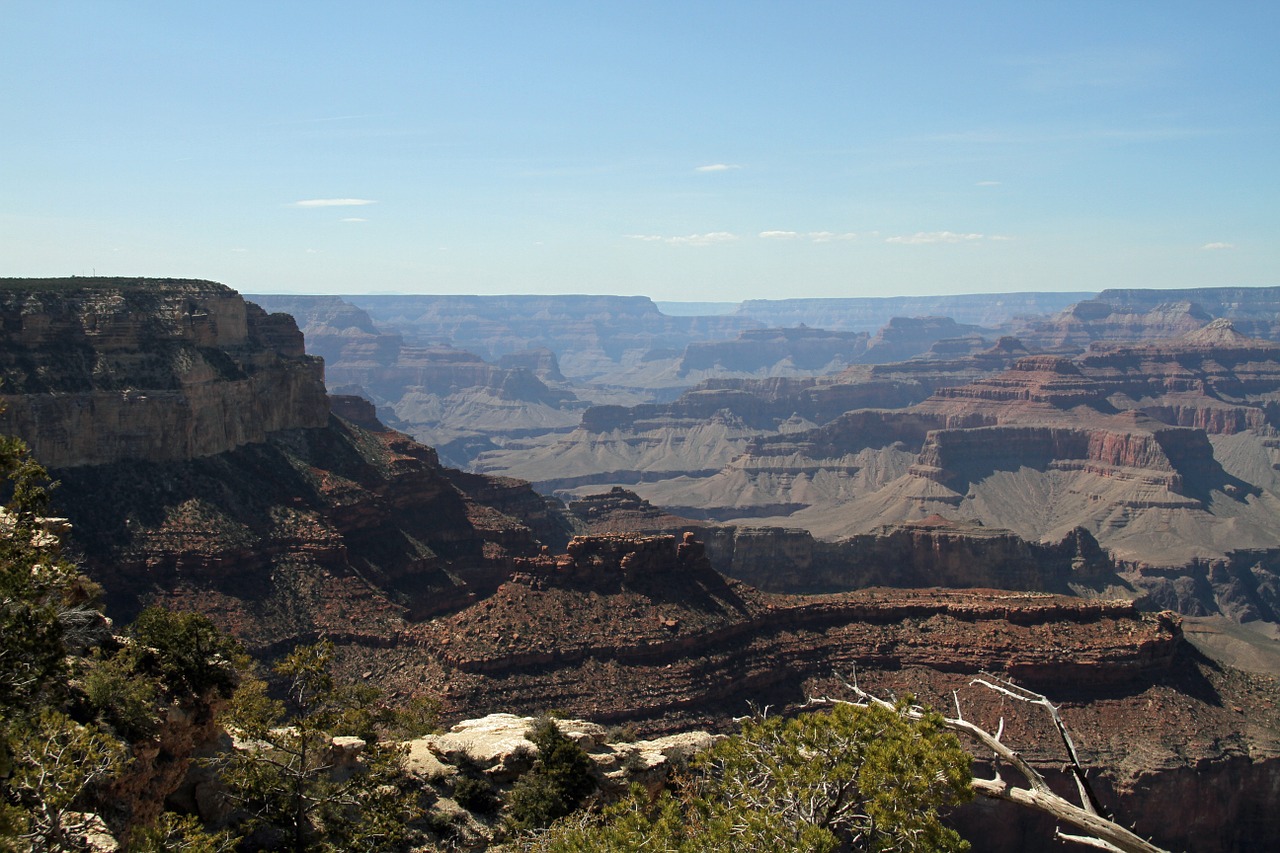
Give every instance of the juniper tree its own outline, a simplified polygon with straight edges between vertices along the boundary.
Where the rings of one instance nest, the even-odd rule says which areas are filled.
[[[331,672],[334,645],[327,641],[297,648],[274,668],[286,685],[285,701],[270,698],[264,681],[247,678],[234,696],[226,721],[240,743],[225,760],[221,777],[232,799],[247,816],[246,829],[263,845],[296,851],[387,850],[408,834],[406,824],[418,814],[415,798],[401,789],[403,750],[380,739],[377,734],[376,691],[339,685]],[[359,748],[359,761],[343,769],[334,760],[344,747]],[[352,741],[334,743],[337,737],[351,737]]]
[[[697,761],[694,775],[674,792],[665,792],[653,803],[639,790],[598,818],[571,818],[526,845],[526,849],[552,853],[607,852],[649,849],[696,853],[724,853],[747,849],[755,851],[939,851],[968,849],[967,843],[940,821],[943,810],[970,798],[970,758],[937,714],[910,721],[893,709],[844,705],[791,718],[759,716],[745,722],[740,732],[721,741]]]

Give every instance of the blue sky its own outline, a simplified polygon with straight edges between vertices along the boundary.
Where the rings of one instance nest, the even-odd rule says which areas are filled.
[[[0,275],[156,275],[211,278],[246,292],[614,293],[689,300],[1280,284],[1280,3],[1088,2],[586,2],[79,2],[0,0]]]

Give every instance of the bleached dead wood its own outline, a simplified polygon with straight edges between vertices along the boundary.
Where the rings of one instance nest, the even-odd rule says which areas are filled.
[[[1099,804],[1085,776],[1072,740],[1055,706],[1044,696],[985,673],[970,682],[1014,699],[1043,707],[1050,714],[1067,750],[1071,772],[1081,798],[1081,805],[1077,806],[1051,789],[1042,775],[1018,752],[1003,742],[1003,718],[995,734],[963,718],[958,696],[955,697],[956,717],[944,717],[946,727],[990,750],[995,758],[994,779],[973,779],[973,790],[983,796],[1006,800],[1044,812],[1084,833],[1080,835],[1057,832],[1057,838],[1100,849],[1125,853],[1168,853],[1114,821]],[[855,676],[852,683],[845,682],[845,687],[857,697],[857,704],[873,704],[892,709],[897,707],[892,703],[868,693],[859,687]],[[1027,782],[1024,788],[1009,784],[1000,774],[1001,762],[1011,767]],[[921,719],[926,712],[917,705],[900,712],[910,719]],[[825,698],[810,701],[817,703],[848,701]]]

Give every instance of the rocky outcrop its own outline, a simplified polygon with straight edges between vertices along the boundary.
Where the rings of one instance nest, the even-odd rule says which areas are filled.
[[[24,437],[45,466],[60,468],[113,463],[129,460],[174,461],[210,456],[262,441],[273,431],[323,426],[329,416],[320,360],[303,355],[303,339],[288,316],[267,314],[223,285],[205,281],[128,279],[0,279],[0,405],[0,431]]]
[[[642,499],[633,492],[620,487],[613,487],[609,492],[587,495],[568,503],[568,512],[581,523],[587,533],[674,533],[698,526],[696,522],[667,512]]]
[[[492,439],[515,435],[529,436],[574,426],[583,408],[561,373],[554,353],[547,348],[504,354],[496,364],[440,340],[406,343],[403,335],[378,327],[364,310],[336,297],[299,297],[267,296],[254,298],[274,308],[295,313],[306,332],[309,350],[326,358],[327,385],[331,391],[364,396],[376,405],[383,421],[436,448],[446,462],[465,467],[476,453],[493,446]]]
[[[5,424],[28,442],[62,485],[54,494],[58,512],[75,520],[70,538],[89,574],[106,585],[114,615],[126,620],[151,601],[205,612],[260,653],[323,633],[386,645],[409,619],[458,606],[502,582],[510,558],[568,541],[569,523],[558,508],[518,481],[496,481],[444,470],[435,452],[380,424],[367,401],[341,397],[334,408],[351,419],[331,415],[319,360],[303,354],[303,342],[290,316],[267,314],[222,285],[188,280],[6,280],[0,288],[0,312],[6,344],[0,364],[9,382]]]
[[[918,521],[889,525],[873,531],[832,542],[816,539],[804,529],[731,526],[702,529],[713,565],[727,574],[765,590],[790,593],[820,593],[876,587],[916,588],[931,587],[1024,590],[1095,596],[1114,595],[1125,586],[1118,573],[1122,569],[1087,530],[1077,528],[1057,543],[1030,542],[1008,530],[934,516]]]
[[[694,755],[710,747],[718,737],[707,732],[692,731],[650,739],[619,740],[610,737],[612,731],[595,722],[562,718],[552,720],[562,734],[587,753],[592,762],[596,784],[607,795],[618,796],[634,784],[643,784],[655,792],[674,771],[683,768]],[[444,733],[426,736],[408,744],[411,754],[425,747],[447,767],[479,770],[492,782],[505,783],[513,781],[529,769],[538,755],[538,747],[528,738],[537,718],[496,712],[482,718],[460,721]]]
[[[498,366],[505,369],[524,369],[532,373],[544,382],[562,383],[567,381],[560,370],[558,359],[553,351],[545,347],[540,347],[529,350],[504,355],[498,359]]]
[[[679,351],[695,340],[730,340],[741,331],[763,325],[751,320],[731,316],[677,317],[663,315],[648,297],[590,296],[350,296],[346,298],[369,313],[381,325],[404,334],[406,342],[416,345],[445,341],[492,361],[509,354],[545,347],[554,352],[567,376],[590,378],[610,372],[629,359],[638,359],[654,349]]]
[[[801,326],[796,328],[751,330],[744,331],[734,341],[690,343],[686,348],[679,364],[679,372],[683,375],[698,371],[751,374],[772,372],[784,364],[789,370],[829,372],[855,362],[866,352],[868,337],[865,333],[835,332]]]
[[[1215,317],[1199,305],[1180,297],[1161,303],[1137,307],[1114,304],[1099,297],[1100,299],[1081,302],[1048,319],[1030,319],[1014,324],[1014,334],[1029,345],[1040,350],[1059,349],[1082,350],[1097,342],[1119,343],[1176,337],[1199,328]]]
[[[928,352],[942,340],[953,340],[968,335],[980,336],[983,330],[979,327],[957,323],[952,317],[931,316],[911,318],[894,317],[869,340],[860,361],[880,363],[897,362]]]
[[[1192,303],[1211,317],[1229,320],[1246,335],[1273,340],[1280,340],[1280,287],[1210,287],[1201,288],[1165,290],[1159,289],[1107,289],[1098,294],[1097,301],[1135,311],[1153,311],[1161,305],[1183,301]]]
[[[530,691],[554,690],[559,678],[526,680],[523,674],[530,666],[564,670],[609,668],[640,673],[708,657],[739,672],[754,671],[756,655],[763,655],[756,676],[727,685],[678,678],[609,688],[626,694],[608,698],[594,694],[590,702],[630,708],[633,716],[665,715],[681,707],[723,699],[774,683],[781,667],[832,666],[851,655],[872,667],[907,664],[1016,671],[1021,678],[1057,678],[1060,684],[1078,677],[1124,680],[1167,665],[1178,640],[1172,623],[1139,615],[1130,602],[1080,600],[1042,594],[889,590],[802,598],[771,596],[722,578],[710,568],[701,544],[688,537],[619,535],[575,538],[566,556],[517,560],[515,576],[491,597],[420,632],[421,642],[438,645],[450,668],[507,683],[516,678]],[[954,647],[940,635],[917,637],[909,626],[936,616],[946,623],[980,625],[992,620],[1030,632],[1020,654],[1007,658],[1008,649],[967,647],[957,633]],[[1029,641],[1039,626],[1066,624],[1090,626],[1073,630],[1079,643],[1068,660]],[[525,708],[553,697],[527,695],[519,700]]]

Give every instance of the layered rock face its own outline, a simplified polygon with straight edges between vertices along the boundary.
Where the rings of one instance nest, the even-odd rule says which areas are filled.
[[[937,389],[978,379],[1010,365],[1026,351],[1015,341],[1009,339],[967,355],[880,365],[855,365],[832,375],[819,377],[719,378],[706,380],[669,403],[593,406],[584,413],[578,430],[568,434],[516,440],[477,456],[470,467],[481,472],[518,476],[536,483],[543,491],[577,491],[607,484],[629,485],[710,474],[708,462],[737,467],[741,455],[744,468],[750,468],[750,445],[777,440],[779,448],[791,437],[869,409],[902,409],[923,401]],[[661,492],[660,501],[701,517],[736,517],[730,508],[725,515],[717,508],[755,505],[737,500],[737,488],[715,488],[716,501],[706,500],[712,494]],[[898,425],[887,424],[881,432],[891,435]],[[793,502],[773,500],[767,503],[780,506]]]
[[[108,588],[108,604],[117,618],[128,619],[147,602],[204,612],[259,653],[324,634],[338,641],[385,647],[411,621],[457,607],[490,590],[506,576],[508,557],[537,553],[542,544],[537,534],[564,541],[544,500],[519,483],[453,482],[432,451],[395,432],[369,430],[335,417],[324,428],[273,432],[266,441],[221,454],[178,462],[128,462],[54,470],[62,485],[55,494],[57,511],[74,519],[73,538],[88,573]],[[528,512],[528,522],[507,513]]]
[[[1241,779],[1272,779],[1280,749],[1272,680],[1257,680],[1204,663],[1182,642],[1176,617],[1141,614],[1129,602],[1095,601],[1028,593],[874,590],[835,596],[771,596],[710,573],[697,542],[675,536],[617,535],[576,538],[566,554],[519,561],[515,576],[488,598],[409,633],[400,642],[434,651],[429,655],[351,659],[349,667],[367,667],[382,684],[429,684],[443,694],[450,710],[522,712],[550,706],[598,723],[627,720],[650,732],[695,726],[719,729],[754,702],[777,711],[812,696],[840,695],[841,675],[882,696],[911,692],[939,708],[961,701],[965,717],[995,729],[1003,717],[1007,741],[1050,772],[1061,764],[1060,743],[1047,719],[969,684],[978,671],[1004,673],[1049,692],[1060,707],[1091,776],[1115,811],[1169,845],[1179,837],[1193,839],[1197,849],[1232,849],[1233,839],[1272,839],[1274,831],[1249,818],[1268,801],[1269,789],[1236,785]],[[1018,812],[964,818],[997,849],[1041,849],[1005,835],[1021,820]],[[1174,790],[1217,804],[1213,819],[1191,826],[1155,792]]]
[[[730,340],[743,330],[763,325],[753,320],[729,316],[673,317],[662,314],[648,297],[582,296],[456,296],[357,296],[347,297],[381,324],[396,329],[414,344],[447,341],[492,361],[511,353],[543,347],[555,353],[565,374],[588,379],[613,372],[623,361],[638,359],[654,349],[680,351],[693,340]]]
[[[1138,311],[1153,311],[1161,305],[1187,301],[1212,317],[1230,320],[1240,331],[1250,336],[1275,340],[1280,339],[1280,287],[1212,287],[1182,290],[1138,289],[1108,289],[1098,294],[1097,301]]]
[[[1003,372],[937,391],[927,400],[896,412],[870,410],[848,413],[812,431],[761,437],[748,444],[747,452],[701,487],[639,489],[644,497],[687,514],[688,498],[719,488],[719,494],[738,494],[765,505],[798,503],[798,477],[803,474],[813,508],[790,520],[826,535],[939,513],[955,517],[978,517],[993,526],[1011,527],[1024,537],[1056,539],[1082,523],[1109,546],[1132,520],[1133,511],[1164,509],[1211,513],[1224,511],[1257,531],[1244,544],[1255,547],[1274,543],[1276,531],[1266,521],[1271,482],[1270,465],[1249,472],[1240,464],[1228,471],[1216,454],[1214,439],[1231,436],[1264,452],[1273,429],[1270,420],[1280,388],[1280,351],[1272,344],[1245,338],[1220,321],[1180,341],[1092,352],[1075,360],[1046,355],[1021,358]],[[1086,501],[1072,497],[1043,506],[1016,505],[989,489],[1042,488],[1008,480],[1011,474],[1023,480],[1044,475]],[[820,515],[834,504],[861,503],[876,515],[845,511],[845,528],[832,528]],[[1079,514],[1044,525],[1048,513],[1056,509]],[[894,476],[857,479],[877,465]],[[1134,558],[1156,563],[1161,557],[1130,552]],[[907,455],[906,471],[893,468]]]
[[[691,343],[686,347],[679,366],[679,372],[684,375],[704,371],[752,374],[784,369],[829,372],[856,362],[866,352],[868,337],[865,333],[846,333],[801,327],[792,329],[746,330],[734,341]]]
[[[7,280],[0,280],[0,391],[0,431],[24,437],[45,466],[60,468],[111,463],[134,459],[181,460],[214,455],[263,440],[272,431],[323,426],[328,418],[321,360],[303,354],[303,339],[289,316],[267,314],[223,285],[200,281],[105,279]]]
[[[873,669],[914,665],[964,671],[995,669],[1029,679],[1084,684],[1140,678],[1171,665],[1181,635],[1166,617],[1141,616],[1130,602],[1082,600],[1044,594],[889,590],[807,597],[774,596],[726,579],[713,570],[702,543],[687,535],[618,534],[574,537],[564,555],[517,559],[511,579],[490,597],[452,615],[411,631],[414,642],[437,648],[448,675],[442,689],[459,700],[458,688],[467,691],[467,707],[486,708],[485,694],[496,689],[523,708],[551,702],[577,714],[590,706],[596,718],[681,718],[683,708],[709,708],[719,701],[745,698],[784,679],[791,681],[853,660]],[[675,667],[738,673],[730,681],[655,673]],[[1070,650],[1032,640],[1041,631],[1056,631]],[[943,631],[915,631],[920,620],[953,625],[952,639]],[[574,676],[585,680],[567,695],[561,694]],[[515,683],[522,685],[518,699],[509,693]],[[1006,640],[992,642],[1002,631],[1011,632]],[[607,673],[607,685],[594,680]]]
[[[1029,542],[1010,531],[934,516],[922,520],[892,525],[832,542],[815,539],[806,531],[794,528],[717,527],[704,532],[714,564],[730,575],[770,591],[815,593],[875,587],[920,588],[927,587],[984,588],[1098,595],[1121,585],[1120,568],[1087,530],[1077,529],[1057,543]]]
[[[559,546],[569,539],[569,521],[524,483],[493,480],[444,470],[434,451],[380,425],[369,403],[339,398],[331,416],[320,359],[303,354],[303,339],[288,315],[269,315],[220,284],[193,281],[72,279],[51,281],[5,280],[0,292],[7,413],[1,426],[24,438],[62,486],[54,492],[56,509],[75,520],[71,538],[91,576],[105,583],[116,618],[128,619],[149,601],[204,611],[260,651],[323,632],[386,643],[405,620],[457,606],[501,582],[511,556],[537,553],[544,544]]]
[[[1196,329],[1215,318],[1198,304],[1175,297],[1166,302],[1135,307],[1114,304],[1100,299],[1081,302],[1048,319],[1027,319],[1013,325],[1013,334],[1035,349],[1081,350],[1096,342],[1129,342],[1162,338],[1174,338]]]
[[[1119,574],[1125,567],[1115,561],[1086,529],[1075,529],[1057,543],[1030,542],[1008,530],[934,516],[922,520],[891,525],[832,542],[819,539],[803,528],[711,524],[673,515],[619,486],[609,492],[586,496],[569,504],[569,509],[589,533],[599,535],[621,532],[654,535],[691,531],[706,542],[706,553],[714,569],[768,592],[813,594],[874,587],[919,588],[923,587],[984,588],[1096,595],[1124,586]]]
[[[981,336],[982,327],[957,323],[952,317],[933,317],[894,317],[869,340],[861,361],[879,363],[898,362],[929,351],[941,341],[958,339],[966,335]]]
[[[1172,339],[1196,330],[1215,318],[1229,320],[1243,333],[1251,337],[1280,340],[1280,288],[1232,288],[1166,289],[1116,289],[1103,291],[1095,298],[1079,302],[1051,317],[1023,317],[1010,323],[1006,328],[1035,348],[1084,348],[1095,342],[1131,343],[1161,339]]]
[[[574,427],[587,404],[579,402],[560,370],[555,354],[546,348],[504,354],[496,363],[442,341],[406,343],[403,335],[379,327],[365,311],[338,297],[255,296],[268,307],[293,314],[303,326],[309,351],[325,358],[327,385],[331,392],[365,396],[377,406],[382,421],[436,448],[446,462],[464,467],[476,453],[493,446],[493,439],[513,435],[532,435]]]

